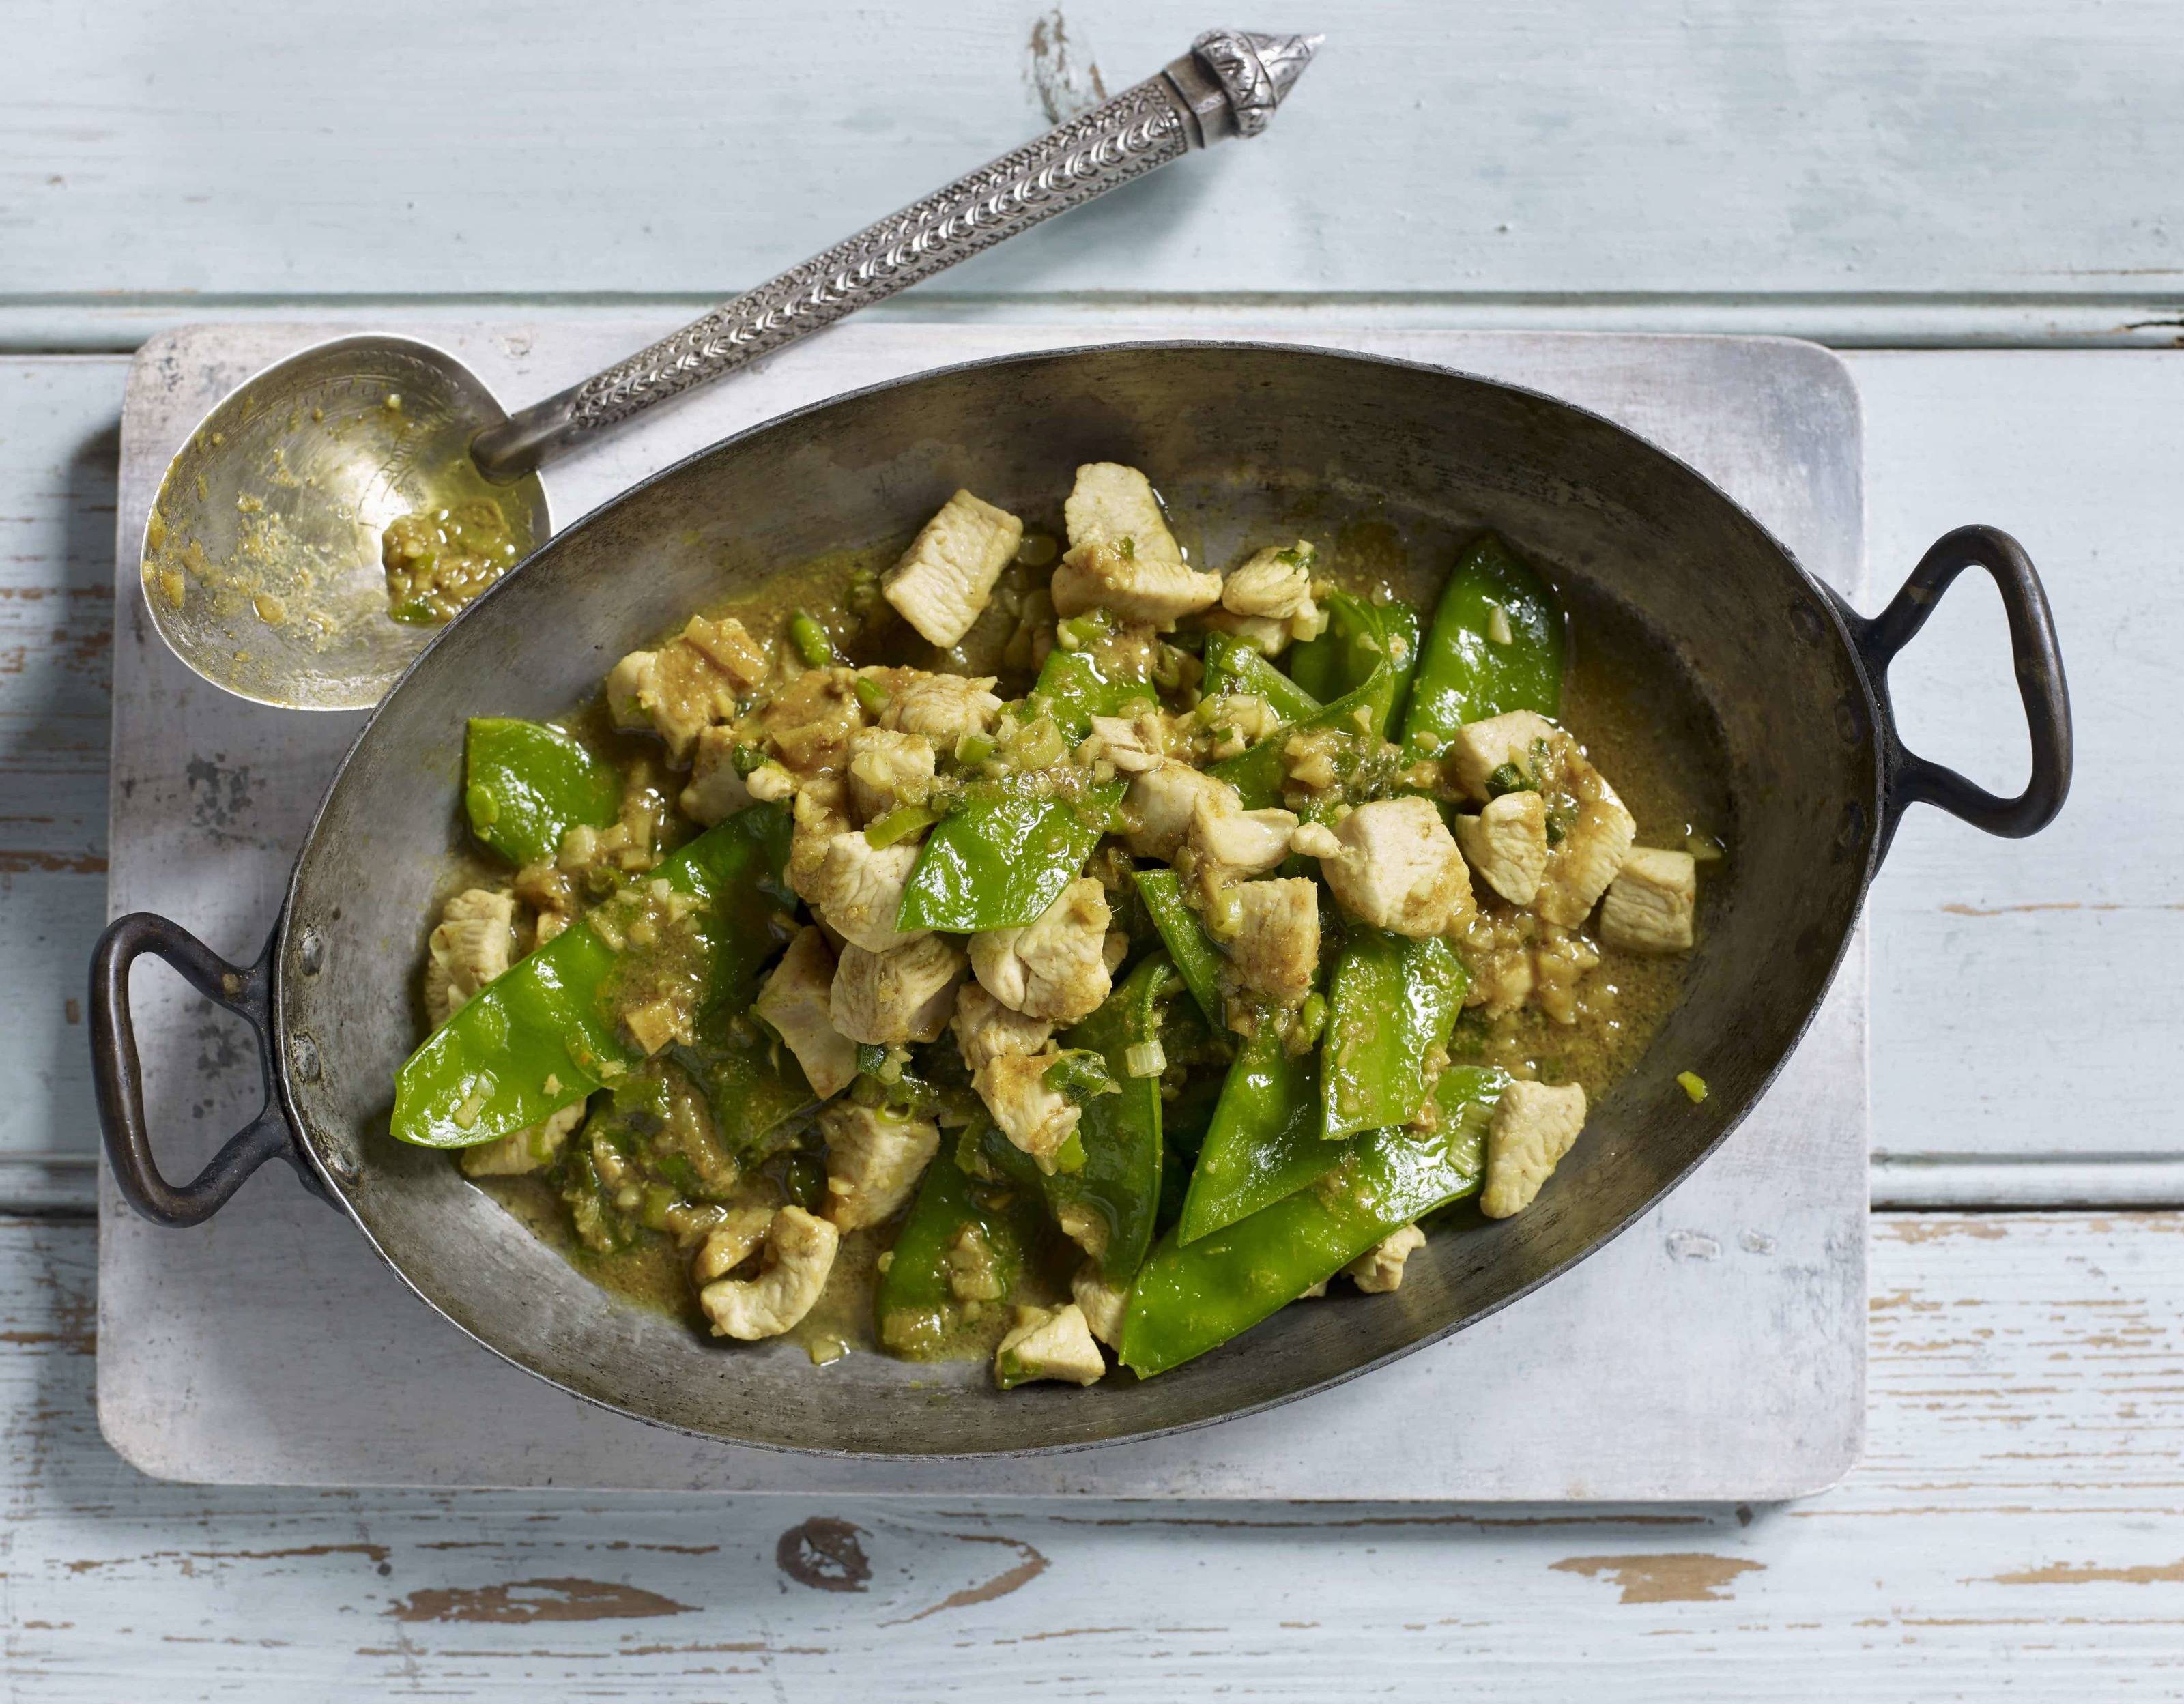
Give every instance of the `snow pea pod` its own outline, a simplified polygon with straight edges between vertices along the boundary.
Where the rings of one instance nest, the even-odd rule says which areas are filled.
[[[976,787],[929,834],[905,887],[897,918],[898,928],[967,933],[1028,925],[1043,914],[1080,871],[1123,796],[1123,782],[1089,786],[1077,800],[996,785]]]
[[[1264,699],[1285,724],[1303,720],[1323,708],[1320,699],[1274,665],[1253,646],[1231,634],[1210,629],[1206,635],[1203,656],[1206,673],[1203,690],[1206,696],[1235,693],[1255,695]]]
[[[1136,871],[1134,880],[1145,905],[1178,973],[1217,1034],[1225,1028],[1225,1004],[1220,985],[1224,957],[1182,896],[1178,878],[1171,869]]]
[[[1330,1139],[1408,1122],[1426,1101],[1428,1056],[1446,1045],[1468,987],[1468,977],[1451,948],[1442,939],[1418,940],[1362,926],[1352,929],[1331,979],[1321,1078],[1322,1135]]]
[[[1356,736],[1378,725],[1387,679],[1384,671],[1291,727],[1262,740],[1243,753],[1208,765],[1206,773],[1229,782],[1239,793],[1244,810],[1279,806],[1288,771],[1285,749],[1288,740],[1297,732],[1330,727]]]
[[[1477,1191],[1482,1177],[1484,1117],[1507,1078],[1490,1070],[1458,1067],[1445,1073],[1435,1093],[1443,1117],[1431,1133],[1383,1128],[1344,1145],[1340,1163],[1323,1178],[1240,1221],[1185,1245],[1173,1231],[1155,1248],[1133,1286],[1122,1333],[1120,1359],[1141,1377],[1150,1377],[1183,1364],[1232,1339],[1336,1273],[1396,1229]]]
[[[1384,738],[1418,665],[1419,624],[1415,612],[1401,604],[1373,604],[1344,592],[1332,592],[1325,600],[1329,626],[1319,638],[1291,649],[1290,671],[1297,684],[1327,703],[1371,687],[1375,710],[1374,721],[1366,731]]]
[[[632,960],[601,931],[595,911],[537,949],[471,999],[413,1054],[398,1072],[392,1130],[396,1138],[418,1145],[446,1148],[471,1146],[530,1126],[626,1073],[643,1058],[621,1034],[620,1000]],[[677,949],[702,980],[701,1005],[705,1011],[741,1010],[755,994],[760,969],[782,944],[773,920],[793,910],[797,898],[782,879],[791,833],[788,811],[780,805],[754,805],[694,839],[651,872],[673,892],[700,901],[683,923]]]
[[[1162,1107],[1159,1076],[1133,1078],[1127,1073],[1128,1049],[1160,1038],[1162,1003],[1179,983],[1166,955],[1155,953],[1139,964],[1094,1014],[1056,1039],[1062,1049],[1093,1051],[1105,1059],[1119,1093],[1097,1094],[1084,1101],[1078,1133],[1085,1155],[1082,1167],[1047,1176],[989,1125],[979,1134],[973,1150],[987,1172],[1041,1194],[1055,1220],[1078,1241],[1095,1246],[1102,1275],[1112,1282],[1125,1282],[1142,1262],[1151,1241],[1161,1197],[1163,1152]]]
[[[617,771],[564,730],[550,725],[510,718],[471,718],[466,727],[465,808],[472,832],[480,841],[519,866],[552,860],[569,828],[582,825],[601,828],[613,825],[618,815],[623,783]]]
[[[1046,658],[1029,696],[1032,709],[1050,715],[1072,745],[1089,733],[1092,716],[1118,715],[1133,699],[1155,700],[1155,688],[1148,672],[1118,663],[1105,647],[1067,650],[1057,646]]]
[[[1319,1061],[1316,1052],[1292,1057],[1273,1026],[1263,1026],[1244,1044],[1228,1073],[1190,1179],[1177,1232],[1177,1240],[1187,1245],[1243,1219],[1314,1182],[1343,1161],[1346,1146],[1320,1138]]]
[[[950,1281],[956,1269],[949,1258],[968,1228],[976,1229],[985,1254],[984,1274],[999,1294],[978,1299],[984,1306],[1004,1303],[1022,1268],[1025,1251],[1039,1232],[1036,1194],[1015,1186],[981,1184],[963,1172],[947,1144],[929,1166],[875,1287],[875,1325],[882,1345],[892,1353],[914,1359],[934,1359],[945,1353],[950,1336],[964,1319],[963,1305]]]
[[[1425,735],[1443,742],[1461,725],[1521,710],[1552,717],[1559,716],[1564,660],[1563,613],[1550,588],[1497,536],[1489,532],[1464,550],[1441,595],[1425,645],[1404,728],[1407,741]]]

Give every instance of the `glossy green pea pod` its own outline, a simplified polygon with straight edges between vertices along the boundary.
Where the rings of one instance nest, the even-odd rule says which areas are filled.
[[[1117,715],[1134,699],[1157,700],[1154,684],[1145,673],[1120,671],[1090,650],[1066,650],[1057,646],[1046,658],[1028,698],[1033,709],[1050,716],[1072,745],[1086,737],[1093,716]]]
[[[419,1145],[448,1148],[474,1145],[531,1126],[624,1073],[642,1058],[622,1037],[612,994],[623,960],[585,920],[580,920],[482,988],[421,1046],[398,1072],[392,1131],[398,1139]],[[693,919],[707,973],[706,1008],[740,1011],[755,994],[760,971],[781,944],[773,919],[793,910],[798,900],[782,879],[791,833],[789,812],[780,805],[753,805],[698,837],[658,866],[652,877],[703,901]]]
[[[1444,743],[1461,725],[1518,710],[1530,710],[1552,718],[1559,716],[1564,661],[1564,621],[1560,605],[1543,581],[1496,536],[1489,532],[1464,550],[1440,597],[1424,646],[1405,724],[1405,739]],[[1507,643],[1495,642],[1496,606],[1508,624]]]
[[[1318,1056],[1316,1051],[1291,1057],[1273,1026],[1264,1026],[1242,1046],[1228,1075],[1191,1176],[1176,1233],[1178,1241],[1188,1245],[1246,1217],[1315,1182],[1343,1161],[1345,1144],[1322,1139]]]
[[[1318,711],[1237,755],[1208,765],[1206,772],[1235,787],[1245,810],[1280,805],[1288,770],[1284,749],[1289,738],[1295,732],[1325,727],[1359,735],[1378,725],[1384,699],[1385,675],[1376,675],[1356,689],[1323,706]]]
[[[975,1227],[985,1240],[1004,1294],[988,1306],[1004,1306],[1023,1264],[1025,1250],[1038,1233],[1036,1196],[1022,1189],[980,1185],[963,1173],[949,1143],[928,1167],[875,1287],[874,1308],[878,1339],[889,1352],[910,1359],[931,1359],[943,1355],[962,1310],[951,1286],[949,1256],[967,1228]]]
[[[1407,697],[1419,658],[1419,623],[1415,611],[1399,603],[1372,604],[1347,593],[1333,592],[1325,599],[1329,626],[1320,638],[1294,647],[1290,654],[1290,672],[1298,684],[1328,704],[1369,687],[1374,708],[1374,721],[1367,732],[1385,738],[1400,702]]]
[[[1178,879],[1171,869],[1136,871],[1134,883],[1172,961],[1210,1025],[1218,1033],[1225,1028],[1225,1003],[1220,986],[1225,958],[1181,894]]]
[[[1468,985],[1468,977],[1453,950],[1444,939],[1418,940],[1358,925],[1351,929],[1331,979],[1321,1069],[1322,1136],[1331,1139],[1408,1122],[1426,1100],[1428,1057],[1446,1044]]]
[[[969,933],[1028,925],[1046,910],[1082,870],[1124,794],[1123,782],[1090,786],[1078,800],[995,787],[976,788],[929,833],[907,883],[896,919],[899,929]]]
[[[1095,1095],[1084,1104],[1078,1133],[1085,1156],[1081,1167],[1045,1176],[997,1130],[988,1126],[977,1148],[989,1171],[1040,1193],[1057,1224],[1089,1219],[1100,1227],[1100,1271],[1110,1282],[1125,1282],[1141,1263],[1152,1240],[1161,1197],[1163,1157],[1162,1111],[1159,1077],[1134,1078],[1128,1074],[1128,1049],[1161,1035],[1161,1005],[1178,981],[1166,955],[1156,953],[1142,962],[1095,1012],[1057,1039],[1061,1048],[1095,1051],[1104,1059],[1120,1092]]]
[[[1173,1231],[1156,1245],[1133,1286],[1122,1333],[1120,1360],[1141,1377],[1150,1377],[1183,1364],[1232,1339],[1335,1274],[1394,1231],[1478,1190],[1482,1178],[1485,1117],[1507,1078],[1492,1070],[1458,1067],[1445,1073],[1435,1093],[1444,1116],[1432,1133],[1381,1129],[1344,1145],[1340,1162],[1325,1177],[1245,1218],[1186,1245]]]
[[[579,826],[610,827],[618,817],[623,782],[616,771],[566,732],[551,725],[509,718],[472,718],[466,727],[465,808],[473,835],[518,866],[553,860],[568,829]]]
[[[1284,724],[1305,720],[1323,708],[1320,699],[1274,665],[1253,646],[1236,636],[1211,629],[1206,634],[1203,655],[1206,673],[1202,690],[1207,697],[1232,693],[1251,694],[1264,699]]]

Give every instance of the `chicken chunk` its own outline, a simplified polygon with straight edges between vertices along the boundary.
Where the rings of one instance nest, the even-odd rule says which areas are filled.
[[[1112,983],[1103,949],[1111,914],[1100,882],[1082,876],[1072,881],[1040,916],[1028,926],[978,933],[970,939],[970,961],[978,983],[1004,1006],[1033,1017],[1069,1024],[1089,1015],[1106,1000]]]
[[[1300,540],[1291,546],[1262,549],[1226,578],[1220,599],[1224,610],[1242,620],[1273,622],[1282,639],[1311,640],[1324,631],[1328,621],[1312,595],[1312,574],[1316,552],[1309,542]],[[1271,655],[1279,652],[1279,646],[1261,648]]]
[[[1454,827],[1455,838],[1469,866],[1491,889],[1516,906],[1529,906],[1536,894],[1549,854],[1546,801],[1537,791],[1526,790],[1506,794],[1489,801],[1479,815],[1458,816]]]
[[[1392,1292],[1401,1287],[1408,1256],[1426,1244],[1426,1236],[1413,1224],[1398,1228],[1362,1256],[1342,1269],[1361,1291],[1374,1294]]]
[[[683,813],[703,826],[712,827],[752,801],[752,794],[744,777],[735,766],[734,757],[738,742],[732,729],[725,726],[707,727],[698,734],[694,749],[691,779],[680,794],[678,803]]]
[[[808,1313],[823,1289],[838,1246],[839,1233],[834,1224],[788,1205],[775,1214],[767,1229],[760,1271],[746,1281],[721,1277],[699,1290],[699,1304],[710,1320],[713,1334],[749,1341],[778,1336],[793,1328]]]
[[[700,1288],[726,1276],[762,1248],[777,1210],[772,1206],[748,1203],[727,1209],[722,1217],[706,1233],[692,1258],[693,1277]]]
[[[923,736],[937,744],[951,746],[963,734],[989,732],[999,716],[1002,703],[991,689],[996,683],[993,677],[967,677],[910,671],[908,677],[893,689],[880,725],[890,730]]]
[[[624,657],[608,675],[605,689],[610,712],[618,727],[652,728],[661,736],[676,762],[684,760],[701,730],[736,716],[738,696],[755,690],[766,679],[768,665],[766,654],[734,617],[716,621],[694,616],[675,639],[655,651],[637,651]]]
[[[1607,781],[1566,730],[1532,712],[1515,712],[1459,727],[1444,756],[1452,775],[1474,800],[1483,804],[1514,786],[1535,790],[1543,796],[1551,848],[1531,905],[1546,922],[1569,928],[1582,925],[1617,873],[1635,836],[1635,822]]]
[[[855,693],[855,672],[844,666],[807,670],[772,697],[761,715],[760,724],[769,749],[783,766],[800,778],[838,769],[845,762],[849,742],[865,721],[862,706]]]
[[[1483,805],[1495,795],[1490,782],[1496,771],[1512,767],[1536,781],[1540,761],[1552,759],[1570,736],[1548,718],[1529,711],[1515,711],[1457,727],[1441,755],[1453,778],[1475,803]]]
[[[879,727],[866,727],[852,735],[848,746],[850,801],[858,818],[867,824],[901,805],[923,803],[933,789],[936,757],[933,743],[923,736]]]
[[[811,777],[796,787],[792,796],[793,831],[786,874],[789,887],[809,903],[813,903],[817,883],[832,842],[837,836],[854,830],[848,808],[848,785],[838,774],[823,774]],[[750,777],[755,784],[768,771],[762,768]]]
[[[853,830],[832,836],[805,895],[827,923],[844,938],[872,953],[885,953],[919,938],[924,930],[902,931],[894,927],[904,891],[922,849],[914,841],[905,840],[876,849],[861,830]]]
[[[1270,659],[1280,655],[1287,648],[1292,638],[1289,621],[1265,616],[1240,615],[1222,607],[1205,610],[1200,618],[1204,626],[1234,636]]]
[[[1134,717],[1096,716],[1090,718],[1091,732],[1100,741],[1100,754],[1120,774],[1134,776],[1151,770],[1164,760],[1165,746],[1162,718],[1155,712]]]
[[[1497,1218],[1511,1217],[1529,1205],[1582,1130],[1586,1111],[1585,1093],[1579,1084],[1552,1086],[1530,1082],[1515,1082],[1504,1089],[1489,1127],[1486,1143],[1486,1176],[1479,1204],[1485,1216]]]
[[[844,1233],[883,1222],[905,1206],[926,1169],[939,1151],[940,1135],[936,1122],[912,1117],[888,1118],[872,1109],[838,1100],[822,1110],[817,1123],[827,1145],[826,1217]]]
[[[983,1226],[974,1222],[963,1223],[944,1256],[950,1294],[957,1303],[982,1304],[1000,1300],[1006,1292],[1006,1274],[999,1253]]]
[[[1053,1310],[1019,1307],[1015,1327],[1000,1340],[994,1364],[995,1382],[1004,1390],[1033,1380],[1052,1380],[1089,1386],[1104,1376],[1107,1367],[1081,1308],[1073,1303]]]
[[[1674,953],[1689,949],[1693,944],[1696,881],[1695,860],[1688,852],[1632,846],[1627,852],[1620,869],[1607,889],[1602,908],[1600,926],[1602,939],[1611,948],[1641,953]]]
[[[974,1072],[999,1058],[1028,1055],[1045,1050],[1055,1027],[1051,1022],[1010,1010],[974,981],[965,983],[958,992],[951,1025],[964,1065]]]
[[[1046,1176],[1055,1172],[1056,1155],[1079,1127],[1082,1109],[1066,1094],[1046,1083],[1046,1075],[1061,1056],[1050,1048],[1037,1055],[1000,1056],[973,1073],[973,1087],[1004,1136],[1016,1147],[1030,1155]]]
[[[1159,499],[1148,478],[1137,469],[1112,462],[1080,465],[1064,509],[1068,543],[1072,548],[1095,543],[1119,547],[1127,539],[1133,556],[1155,565],[1181,567],[1184,558],[1169,528]]]
[[[883,581],[882,594],[925,640],[944,650],[959,643],[986,607],[995,582],[1021,543],[1024,527],[1020,519],[979,498],[966,489],[959,489],[925,526]]]
[[[1240,929],[1230,946],[1231,963],[1241,985],[1286,1008],[1299,1005],[1310,993],[1318,965],[1320,931],[1317,906],[1318,885],[1307,877],[1246,882],[1234,889],[1241,909]]]
[[[1450,833],[1432,801],[1416,796],[1370,802],[1351,811],[1333,831],[1342,849],[1338,856],[1321,859],[1324,878],[1346,910],[1368,924],[1422,939],[1462,928],[1474,911],[1467,868]]]
[[[1054,572],[1050,590],[1056,614],[1067,616],[1103,607],[1128,621],[1149,623],[1161,632],[1171,631],[1179,618],[1207,609],[1220,598],[1222,583],[1219,575],[1195,571],[1178,559],[1172,563],[1147,558],[1129,542],[1121,544],[1095,543],[1072,546]]]
[[[830,992],[836,969],[834,956],[817,927],[800,928],[759,993],[752,1009],[778,1034],[794,1055],[814,1094],[824,1101],[840,1093],[855,1079],[856,1070],[856,1044],[835,1029],[830,1017]]]
[[[587,1105],[581,1100],[554,1113],[541,1122],[487,1143],[461,1150],[460,1166],[466,1177],[524,1176],[544,1168],[554,1161],[568,1139],[583,1122]]]
[[[1300,825],[1295,813],[1275,808],[1244,811],[1228,805],[1223,795],[1208,794],[1197,799],[1185,843],[1201,864],[1213,866],[1230,876],[1243,877],[1261,875],[1274,868],[1288,855],[1291,835]]]
[[[1241,799],[1234,787],[1184,762],[1165,759],[1132,777],[1125,802],[1126,831],[1123,837],[1130,852],[1139,857],[1171,860],[1184,844],[1195,810],[1202,799],[1214,810],[1241,813]]]
[[[514,944],[515,903],[511,894],[473,888],[454,894],[445,903],[440,921],[428,937],[428,958],[425,975],[425,997],[429,1016],[435,1027],[443,1023],[483,987],[509,969]]]
[[[874,954],[851,943],[842,949],[830,993],[829,1016],[835,1028],[852,1041],[870,1044],[894,1045],[936,1040],[944,1030],[952,1011],[956,988],[969,969],[962,949],[948,938],[928,933],[883,954]]]
[[[1070,1292],[1095,1339],[1112,1347],[1118,1347],[1129,1294],[1128,1284],[1115,1284],[1102,1278],[1096,1263],[1089,1261],[1072,1276]]]

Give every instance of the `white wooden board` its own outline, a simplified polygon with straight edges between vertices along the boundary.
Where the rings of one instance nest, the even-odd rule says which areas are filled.
[[[816,1462],[699,1443],[593,1411],[499,1363],[425,1311],[342,1224],[279,1174],[264,1173],[216,1220],[187,1233],[155,1230],[103,1194],[101,1424],[125,1456],[153,1474],[219,1481],[1326,1497],[1786,1497],[1833,1482],[1855,1457],[1862,1429],[1866,1109],[1864,938],[1777,1091],[1715,1158],[1658,1211],[1574,1273],[1457,1339],[1310,1402],[1173,1440],[1022,1462],[905,1466]],[[232,704],[188,677],[148,630],[132,549],[167,455],[226,385],[309,337],[279,328],[176,334],[140,356],[125,418],[113,806],[112,908],[164,910],[232,955],[249,952],[266,927],[315,796],[355,719],[297,717]],[[1856,393],[1835,359],[1810,346],[1699,340],[1465,336],[1361,338],[1330,327],[1323,337],[1527,380],[1616,415],[1713,472],[1854,599],[1861,594]],[[565,520],[674,454],[796,403],[900,371],[1061,339],[1021,331],[852,325],[708,393],[549,480]],[[249,1111],[238,1098],[249,1068],[202,1004],[154,995],[137,1002],[153,1105],[190,1113],[164,1148],[177,1176]],[[476,328],[449,341],[509,398],[559,386],[635,340],[634,328],[599,325],[582,338]]]
[[[2184,13],[2169,0],[1951,0],[1914,8],[1884,0],[1315,0],[1254,14],[1131,0],[1062,9],[1038,0],[982,0],[888,8],[543,0],[520,14],[403,0],[363,7],[14,0],[0,90],[0,331],[75,348],[86,334],[134,342],[204,300],[262,315],[268,301],[560,294],[569,302],[724,296],[797,261],[1046,127],[1049,109],[1150,75],[1211,24],[1325,31],[1329,43],[1267,136],[1191,160],[962,269],[939,285],[956,301],[1205,298],[1432,304],[1435,319],[1539,328],[1552,315],[1636,328],[1795,330],[1826,337],[2173,337],[2184,267]]]
[[[1879,1216],[1873,1237],[1872,1416],[1866,1456],[1840,1487],[1792,1506],[1198,1504],[947,1499],[274,1490],[149,1484],[104,1446],[92,1419],[93,1250],[88,1227],[0,1221],[0,1695],[25,1704],[111,1704],[114,1700],[381,1698],[947,1701],[1462,1698],[1487,1704],[1756,1704],[1841,1698],[1933,1704],[2005,1698],[2098,1704],[2184,1692],[2184,1501],[2178,1490],[2184,1367],[2184,1216],[2168,1214]]]

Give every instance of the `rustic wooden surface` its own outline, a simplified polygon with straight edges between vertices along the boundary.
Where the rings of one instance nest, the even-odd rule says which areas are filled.
[[[17,995],[0,1061],[0,1203],[61,1217],[0,1219],[1,1697],[1139,1696],[1426,1694],[1535,1698],[2176,1696],[2184,1632],[2176,1462],[2184,1350],[2176,1213],[2112,1208],[2184,1204],[2176,932],[2184,926],[2174,667],[2184,365],[2157,354],[1863,354],[1872,573],[1885,587],[1938,530],[1975,516],[2019,532],[2054,590],[2079,716],[2080,793],[2049,835],[2008,846],[1914,816],[1873,895],[1876,1199],[2080,1211],[1883,1213],[1875,1222],[1868,1458],[1840,1490],[1789,1507],[1498,1510],[1032,1506],[200,1491],[142,1481],[103,1447],[92,1414],[91,1128],[78,988],[103,899],[106,687],[119,355],[181,320],[383,312],[476,319],[481,301],[547,318],[694,305],[787,263],[1036,127],[1043,111],[1149,71],[1205,22],[1138,0],[1061,15],[1028,0],[916,9],[544,4],[505,17],[403,0],[365,9],[17,0],[0,63],[0,955]],[[1430,0],[1323,4],[1317,13],[1234,20],[1330,31],[1329,51],[1269,138],[1170,173],[905,301],[900,312],[1039,320],[1259,315],[1271,321],[1789,331],[1880,347],[2176,342],[2182,324],[2184,16],[2167,0],[1945,0],[1909,9],[1880,0],[1485,0],[1453,13]],[[1915,738],[1986,780],[2010,782],[2024,763],[1991,593],[1965,586],[1907,658],[1898,686]]]

